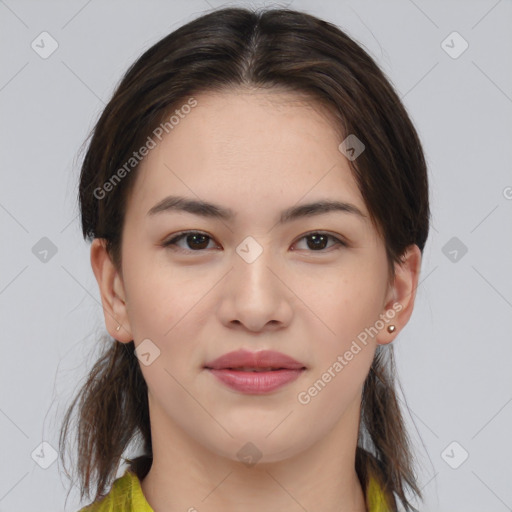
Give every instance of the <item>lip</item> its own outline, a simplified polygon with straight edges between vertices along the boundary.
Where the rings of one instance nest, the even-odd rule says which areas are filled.
[[[291,357],[279,352],[266,350],[257,352],[253,352],[245,350],[239,350],[225,354],[214,360],[205,364],[204,368],[227,386],[236,391],[248,394],[265,394],[280,388],[298,378],[307,367]]]

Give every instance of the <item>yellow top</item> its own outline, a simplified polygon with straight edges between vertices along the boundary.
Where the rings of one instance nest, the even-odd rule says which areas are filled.
[[[78,512],[154,512],[144,497],[138,477],[131,470],[126,470],[123,476],[115,480],[109,493],[101,500],[82,509]],[[391,510],[387,503],[385,495],[374,478],[370,478],[370,480],[366,494],[366,499],[368,506],[368,512],[390,512]]]

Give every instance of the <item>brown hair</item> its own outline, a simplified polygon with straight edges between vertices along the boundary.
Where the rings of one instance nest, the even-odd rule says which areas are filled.
[[[430,213],[426,163],[418,135],[405,109],[391,84],[370,56],[344,32],[334,25],[308,14],[287,9],[253,10],[242,8],[224,8],[206,14],[184,25],[152,46],[128,69],[95,126],[81,169],[79,196],[83,234],[85,239],[104,238],[115,266],[121,271],[121,239],[126,201],[134,182],[137,165],[100,198],[98,191],[123,165],[175,108],[200,92],[226,90],[232,87],[278,88],[308,95],[320,104],[328,106],[342,134],[354,134],[365,144],[365,151],[349,164],[374,223],[385,242],[391,273],[409,245],[416,244],[422,252],[428,235]],[[78,405],[77,445],[78,457],[76,469],[80,478],[82,499],[96,485],[95,500],[102,496],[114,477],[128,445],[139,438],[144,455],[128,461],[132,470],[143,480],[151,465],[152,452],[146,384],[135,356],[133,340],[126,344],[116,342],[108,344],[66,413],[60,436],[61,457],[63,461],[72,413]],[[356,471],[365,490],[371,473],[376,476],[389,495],[394,511],[396,496],[407,510],[415,510],[406,495],[408,491],[421,498],[414,471],[413,456],[396,395],[392,346],[379,346],[363,388],[360,429],[356,457]]]

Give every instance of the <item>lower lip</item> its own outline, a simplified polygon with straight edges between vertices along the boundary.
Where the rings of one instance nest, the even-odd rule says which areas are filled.
[[[304,369],[286,369],[271,371],[256,372],[225,369],[208,369],[211,373],[227,386],[237,391],[248,394],[262,394],[270,392],[280,388],[298,378]]]

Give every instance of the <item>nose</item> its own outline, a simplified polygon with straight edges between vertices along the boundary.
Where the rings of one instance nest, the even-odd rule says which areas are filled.
[[[289,325],[293,315],[293,293],[286,284],[286,277],[282,266],[273,258],[269,250],[264,249],[258,257],[252,261],[241,256],[237,253],[233,253],[233,266],[223,281],[223,285],[218,313],[223,324],[231,328],[239,328],[254,332],[279,330]]]

